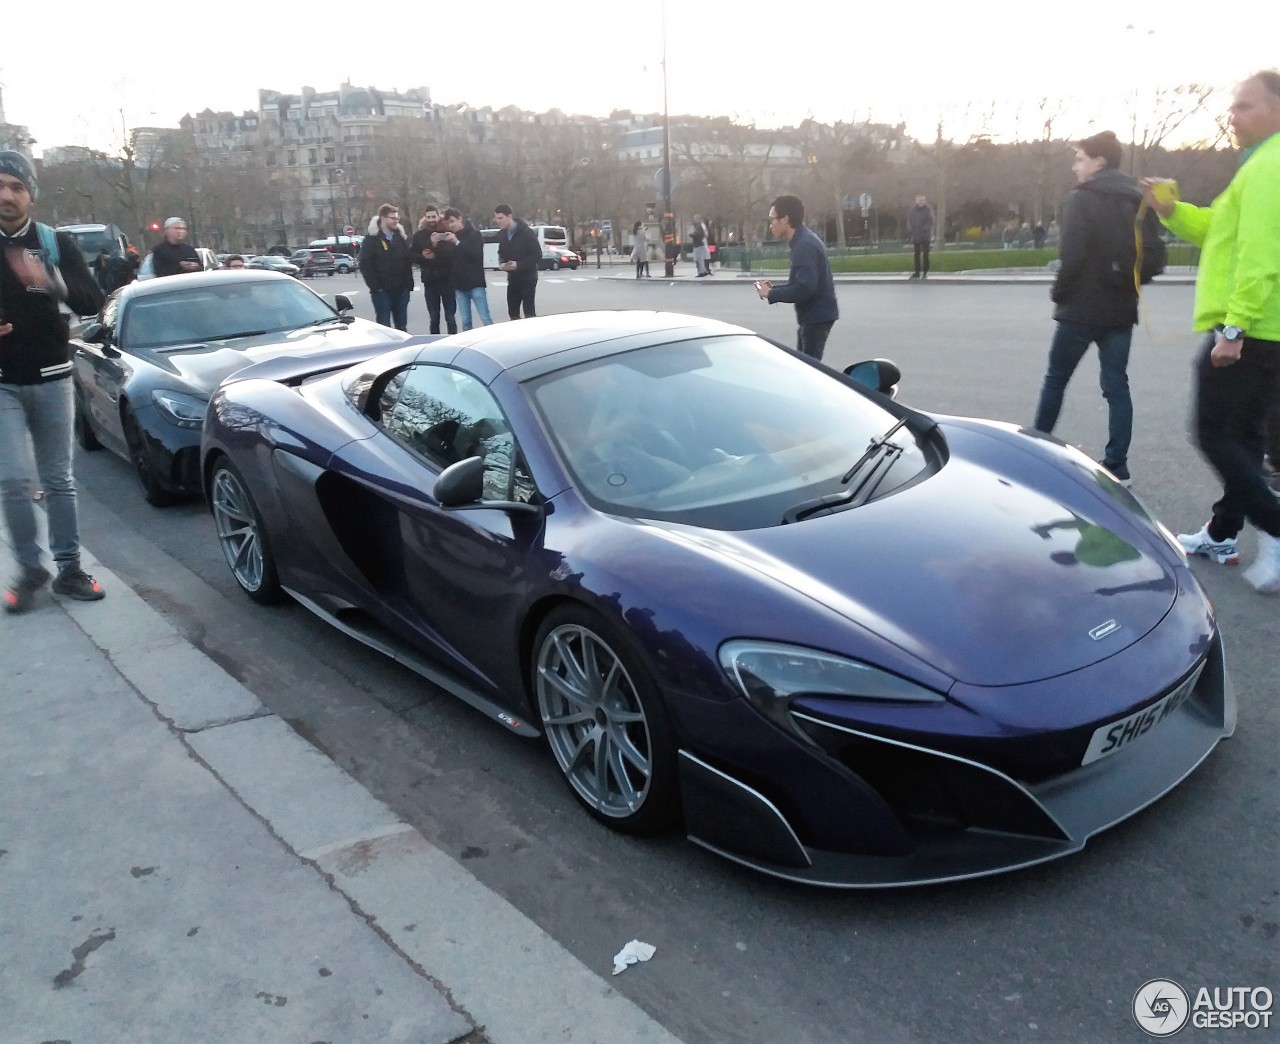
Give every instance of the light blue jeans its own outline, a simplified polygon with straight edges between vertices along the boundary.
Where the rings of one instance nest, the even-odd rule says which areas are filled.
[[[46,506],[51,556],[59,570],[77,566],[80,552],[72,453],[73,381],[68,377],[34,385],[0,384],[0,491],[4,515],[17,562],[26,569],[40,569],[42,564],[32,495],[42,489]]]
[[[491,317],[487,300],[487,288],[483,286],[467,290],[455,290],[455,294],[457,306],[457,314],[460,329],[464,331],[473,329],[472,314],[472,301],[474,303],[480,319],[483,325],[492,325],[493,321]]]

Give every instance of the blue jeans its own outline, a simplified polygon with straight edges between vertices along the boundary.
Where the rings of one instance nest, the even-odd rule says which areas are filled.
[[[456,303],[460,329],[464,331],[473,329],[472,314],[472,303],[474,303],[480,319],[483,325],[492,325],[492,321],[487,300],[487,288],[483,286],[466,290],[455,290]]]
[[[1100,368],[1100,386],[1109,408],[1108,440],[1104,453],[1104,462],[1109,465],[1127,465],[1127,456],[1131,441],[1133,410],[1127,375],[1127,364],[1131,345],[1132,327],[1108,327],[1063,320],[1059,321],[1050,348],[1048,368],[1044,378],[1033,427],[1045,433],[1052,433],[1061,409],[1067,384],[1091,343],[1097,343]]]
[[[0,384],[0,494],[5,518],[17,562],[26,569],[41,569],[41,550],[37,542],[37,525],[32,495],[42,488],[47,511],[50,551],[58,569],[77,567],[80,553],[75,485],[72,470],[73,381],[69,377],[35,385]]]
[[[407,332],[407,312],[411,290],[405,289],[396,291],[371,290],[370,295],[375,311],[375,321],[382,326],[393,326],[399,330]]]

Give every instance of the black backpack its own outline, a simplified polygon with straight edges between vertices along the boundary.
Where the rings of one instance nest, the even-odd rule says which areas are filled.
[[[1136,293],[1142,285],[1146,285],[1165,270],[1167,259],[1167,248],[1162,235],[1162,227],[1154,210],[1127,198],[1113,197],[1113,217],[1106,225],[1106,241],[1103,254],[1107,268],[1107,283],[1118,289],[1132,287]]]

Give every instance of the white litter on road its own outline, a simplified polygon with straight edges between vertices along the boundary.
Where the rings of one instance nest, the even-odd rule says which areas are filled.
[[[622,948],[615,956],[612,974],[616,976],[626,970],[629,965],[648,961],[656,951],[655,946],[633,939]]]

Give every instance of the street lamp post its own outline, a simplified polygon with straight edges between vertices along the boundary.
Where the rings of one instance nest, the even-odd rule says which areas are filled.
[[[329,179],[331,214],[334,232],[334,252],[338,253],[339,237],[338,215],[334,199],[334,187],[336,180],[344,176],[344,172],[343,168],[336,168],[331,171]]]
[[[670,138],[667,80],[667,34],[666,1],[662,0],[661,13],[663,52],[662,64],[663,76],[663,201],[664,211],[662,224],[663,230],[665,265],[664,273],[668,277],[674,276],[674,216],[672,200]]]

